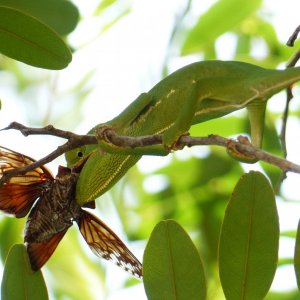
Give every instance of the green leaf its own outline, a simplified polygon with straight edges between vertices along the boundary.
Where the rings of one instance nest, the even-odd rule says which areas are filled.
[[[53,30],[36,19],[17,10],[6,7],[0,7],[0,52],[12,58],[33,66],[49,69],[63,69],[70,63],[72,56],[69,49],[63,41]]]
[[[6,6],[20,11],[36,18],[47,25],[52,28],[61,35],[65,35],[73,31],[78,23],[79,17],[79,13],[77,7],[69,1],[63,0],[11,0],[0,0],[0,6]]]
[[[116,0],[102,0],[97,7],[95,11],[95,15],[99,15],[105,10],[112,5],[116,3]]]
[[[260,7],[262,0],[253,0],[245,1],[242,6],[240,0],[219,0],[203,15],[201,15],[197,23],[187,36],[182,48],[182,55],[185,55],[198,52],[211,45],[217,37],[231,30],[234,30],[236,26],[248,16],[257,10]]]
[[[116,17],[109,22],[105,24],[101,30],[100,34],[101,33],[103,33],[108,30],[116,24],[123,18],[131,12],[131,8],[127,8],[129,9],[125,9],[119,13]]]
[[[295,274],[296,276],[298,289],[300,290],[300,220],[299,220],[297,229],[296,240],[294,254],[294,264]]]
[[[239,299],[251,299],[256,300],[263,299],[267,293],[271,285],[276,269],[278,258],[279,232],[279,225],[274,193],[268,180],[260,172],[251,172],[242,176],[235,188],[226,210],[221,232],[219,250],[219,268],[221,282],[226,298],[232,300]]]
[[[299,293],[297,290],[294,290],[290,291],[285,291],[273,292],[275,291],[268,293],[268,294],[264,300],[299,300]]]
[[[23,242],[23,234],[22,234],[24,230],[24,219],[20,219],[19,223],[13,218],[6,217],[1,219],[0,226],[0,255],[3,262],[6,258],[13,244],[18,244]]]
[[[194,300],[206,299],[206,288],[205,277],[200,257],[193,243],[187,234],[179,224],[171,220],[167,220],[159,223],[154,229],[145,250],[143,264],[144,286],[149,300],[155,299],[182,300]]]
[[[32,271],[30,265],[26,249],[23,244],[15,244],[11,249],[6,260],[2,282],[1,287],[1,300],[24,300],[28,299],[33,300],[43,300],[48,299],[48,295],[47,290],[43,276],[40,270],[36,272]]]

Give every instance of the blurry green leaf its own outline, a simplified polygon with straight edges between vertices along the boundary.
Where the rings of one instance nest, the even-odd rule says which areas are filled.
[[[206,295],[206,288],[205,277],[201,261],[198,252],[190,238],[178,223],[172,220],[168,220],[159,223],[154,229],[145,250],[143,263],[144,281],[145,289],[149,300],[157,299],[196,300],[205,299]]]
[[[131,12],[131,8],[128,8],[122,11],[114,18],[109,22],[104,25],[100,32],[101,33],[103,33],[108,30],[121,20],[121,19],[127,15]]]
[[[0,0],[0,6],[5,6],[17,9],[21,12],[25,13],[38,19],[52,28],[61,35],[65,35],[73,31],[78,23],[79,17],[79,13],[77,7],[69,1],[63,0]]]
[[[226,137],[230,137],[231,135],[235,135],[244,133],[243,128],[243,119],[246,117],[237,117],[231,114],[232,115],[228,116],[217,118],[201,123],[192,126],[190,130],[191,135],[194,136],[206,136],[212,134],[217,134]],[[243,111],[239,111],[238,114],[244,113],[243,116],[247,116],[246,115]],[[245,132],[249,132],[251,131],[247,131]]]
[[[52,287],[53,299],[86,299],[84,300],[97,299],[104,299],[103,295],[108,293],[106,284],[105,283],[105,269],[100,259],[94,256],[90,249],[83,249],[86,245],[81,246],[79,242],[80,239],[78,229],[73,226],[68,232],[56,249],[53,255],[49,260],[46,265],[47,270],[55,280],[51,283]],[[77,295],[85,295],[81,298]]]
[[[235,51],[235,56],[239,56],[241,57],[243,55],[249,55],[251,50],[251,38],[249,35],[243,34],[239,34],[241,35],[238,35],[237,45]]]
[[[278,64],[289,59],[292,54],[291,48],[287,47],[278,40],[277,33],[272,22],[266,20],[262,17],[258,15],[254,15],[245,20],[238,29],[238,33],[242,36],[246,36],[252,43],[252,48],[256,43],[259,38],[265,45],[267,47],[268,55],[265,55],[265,58],[260,57],[258,63],[262,66],[272,68],[277,68]],[[237,55],[242,53],[239,53],[236,51]]]
[[[32,271],[30,265],[25,246],[22,244],[15,244],[11,249],[6,260],[2,282],[1,287],[1,300],[24,300],[28,299],[33,300],[43,300],[48,299],[48,295],[47,290],[42,273],[40,270],[36,272]]]
[[[282,156],[282,150],[275,124],[278,119],[274,117],[274,115],[267,111],[266,115],[264,129],[263,144],[262,148],[266,151],[275,155]],[[274,166],[264,162],[260,162],[261,165],[264,171],[270,180],[274,190],[278,190],[278,185],[282,179],[282,171],[278,168],[274,167]],[[244,126],[243,131],[250,132],[250,123],[248,119],[244,119]],[[281,119],[281,114],[280,117]]]
[[[277,35],[276,31],[272,23],[268,22],[262,18],[255,16],[254,15],[252,22],[252,26],[249,26],[252,37],[259,37],[257,36],[263,37],[263,38],[269,47],[270,51],[271,51],[272,55],[278,55],[276,49],[281,46],[280,45]]]
[[[182,48],[182,55],[185,55],[198,52],[202,50],[213,43],[215,39],[224,33],[234,29],[239,24],[247,17],[256,11],[260,7],[262,0],[251,0],[243,2],[243,6],[239,0],[219,0],[203,15],[200,16],[198,22],[188,34]]]
[[[297,234],[296,230],[285,230],[287,231],[283,231],[279,234],[283,237],[285,237],[294,238],[292,239],[296,238],[296,234]]]
[[[0,223],[0,251],[1,259],[4,261],[8,254],[13,244],[22,243],[23,241],[23,237],[24,223],[25,219],[19,219],[7,217],[2,218],[2,219]]]
[[[123,18],[131,12],[131,1],[127,2],[118,1],[114,0],[102,0],[99,4],[94,13],[94,15],[98,16],[105,12],[108,8],[110,8],[108,13],[104,16],[109,18],[107,20],[99,32],[99,35],[102,34],[107,31],[120,21]]]
[[[116,0],[102,0],[99,4],[95,11],[95,15],[99,15],[100,14],[106,9],[110,6],[114,4],[115,2],[116,4]]]
[[[264,300],[299,300],[299,291],[297,290],[292,290],[294,291],[273,292],[273,291],[269,293],[268,294]]]
[[[236,178],[243,174],[243,170],[238,162],[227,155],[225,150],[219,147],[212,147],[211,151],[205,157],[201,158],[178,159],[174,158],[169,165],[151,173],[144,177],[133,169],[127,173],[126,180],[126,187],[130,187],[134,192],[137,199],[142,199],[137,210],[140,218],[146,221],[135,227],[136,237],[145,239],[148,235],[149,231],[161,220],[166,219],[175,219],[186,228],[198,233],[200,228],[200,235],[197,246],[201,249],[202,256],[206,252],[208,256],[216,258],[219,238],[220,226],[228,199],[228,195],[232,192],[236,182]],[[160,182],[165,182],[161,189],[155,192],[148,191],[143,189],[145,181],[151,180],[152,176],[160,178]],[[193,148],[199,152],[203,151],[202,147]],[[213,247],[209,249],[206,247]]]
[[[295,274],[296,276],[298,289],[300,290],[300,222],[299,220],[298,225],[296,239],[294,254],[294,264]]]
[[[293,265],[294,261],[293,258],[287,257],[285,258],[280,258],[278,261],[278,267],[289,265],[289,266]]]
[[[267,293],[272,282],[275,273],[278,258],[279,228],[278,217],[274,194],[269,182],[260,172],[251,172],[242,176],[235,188],[226,210],[221,232],[219,251],[219,261],[220,277],[222,285],[226,298],[232,300],[239,299],[251,299],[256,300],[263,299]]]
[[[69,64],[72,58],[70,50],[58,35],[51,29],[36,19],[24,14],[17,10],[5,7],[0,7],[0,52],[12,58],[33,66],[49,69],[63,69]]]

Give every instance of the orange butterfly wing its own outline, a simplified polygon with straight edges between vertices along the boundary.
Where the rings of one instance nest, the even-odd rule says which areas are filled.
[[[77,221],[80,231],[82,235],[93,252],[99,257],[112,261],[126,271],[137,277],[142,277],[142,265],[139,261],[119,238],[106,224],[87,211],[82,210],[80,217]]]
[[[27,251],[29,258],[32,270],[36,271],[40,269],[48,260],[51,256],[57,247],[59,243],[64,236],[68,229],[65,230],[60,232],[52,236],[47,242],[37,243],[26,243]]]
[[[29,211],[35,201],[50,184],[53,180],[53,177],[51,173],[46,167],[42,166],[35,169],[24,174],[20,174],[12,177],[6,182],[0,186],[0,210],[10,214],[16,215],[16,217],[24,217]],[[0,146],[0,179],[6,171],[23,167],[32,164],[35,160],[22,154]]]

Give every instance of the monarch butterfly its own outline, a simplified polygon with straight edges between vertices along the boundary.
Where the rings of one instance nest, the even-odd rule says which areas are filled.
[[[126,271],[137,277],[142,277],[142,265],[115,233],[103,222],[95,216],[81,207],[75,200],[75,189],[79,174],[82,165],[70,169],[65,167],[59,166],[57,177],[54,178],[50,171],[44,166],[39,167],[25,173],[14,176],[9,179],[0,186],[0,210],[13,215],[19,218],[29,215],[25,225],[24,236],[24,240],[28,254],[32,270],[38,270],[46,263],[53,253],[61,240],[75,220],[83,237],[93,252],[99,257],[112,261]],[[0,179],[6,171],[29,165],[35,161],[30,157],[0,146]],[[96,205],[93,203],[88,206],[93,209]]]

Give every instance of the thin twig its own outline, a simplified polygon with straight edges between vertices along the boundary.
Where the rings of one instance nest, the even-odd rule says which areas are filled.
[[[1,130],[1,131],[5,130],[9,130],[12,129],[20,131],[24,136],[35,135],[50,135],[63,138],[65,139],[69,139],[74,137],[76,138],[80,136],[78,135],[68,131],[58,129],[51,125],[48,125],[44,127],[40,128],[36,128],[28,127],[17,122],[13,122],[6,127],[2,129]]]
[[[288,40],[286,44],[288,46],[293,47],[294,45],[294,43],[297,38],[300,31],[300,26],[298,26],[294,31],[293,33]]]
[[[298,61],[300,57],[300,49],[296,51],[296,52],[292,57],[287,65],[287,67],[291,67],[295,66]]]
[[[286,90],[286,102],[282,118],[282,123],[281,130],[279,135],[279,139],[281,144],[281,146],[283,153],[283,157],[286,158],[287,156],[286,134],[287,126],[287,122],[289,113],[289,109],[290,103],[293,98],[292,88],[288,87]],[[289,46],[294,46],[294,43],[297,38],[300,31],[300,26],[298,26],[294,31],[287,42],[288,47]],[[287,65],[287,69],[295,66],[298,61],[300,57],[300,48],[293,56],[290,60]],[[286,171],[283,171],[282,173],[280,182],[282,182],[286,177]]]
[[[2,184],[10,178],[18,174],[24,174],[36,168],[48,163],[52,161],[61,155],[67,152],[84,145],[96,144],[97,140],[95,136],[91,135],[78,135],[71,132],[58,129],[54,128],[51,124],[42,128],[34,128],[28,127],[16,122],[14,122],[2,130],[7,130],[12,129],[19,130],[24,136],[35,135],[50,135],[62,138],[67,139],[66,143],[62,145],[57,147],[57,149],[53,151],[49,154],[41,159],[36,161],[33,163],[17,169],[13,169],[7,172],[5,172],[0,180],[0,185]]]
[[[48,155],[32,164],[22,168],[11,170],[5,173],[0,180],[0,185],[16,174],[22,174],[41,166],[51,161],[66,152],[81,146],[89,144],[97,144],[97,138],[93,135],[78,135],[68,131],[57,129],[52,126],[47,126],[43,128],[31,128],[15,122],[4,129],[15,129],[20,131],[26,136],[39,134],[44,135],[51,135],[69,140]],[[215,135],[211,135],[206,137],[192,137],[187,135],[183,135],[176,144],[176,147],[181,148],[185,146],[189,147],[203,145],[214,145],[227,148],[229,142],[236,149],[247,156],[252,157],[278,167],[285,172],[287,171],[296,173],[300,173],[300,165],[295,164],[285,159],[273,155],[251,145],[252,144],[243,143]],[[135,137],[122,136],[118,135],[112,130],[110,130],[111,132],[106,133],[106,139],[109,139],[109,142],[119,147],[127,147],[132,149],[152,145],[162,144],[162,136],[158,135]]]
[[[279,136],[279,139],[280,141],[283,154],[283,157],[286,158],[287,156],[286,134],[287,126],[287,122],[289,114],[289,109],[290,101],[292,100],[293,96],[291,88],[287,88],[286,91],[286,99],[285,106],[282,117],[282,124]]]

